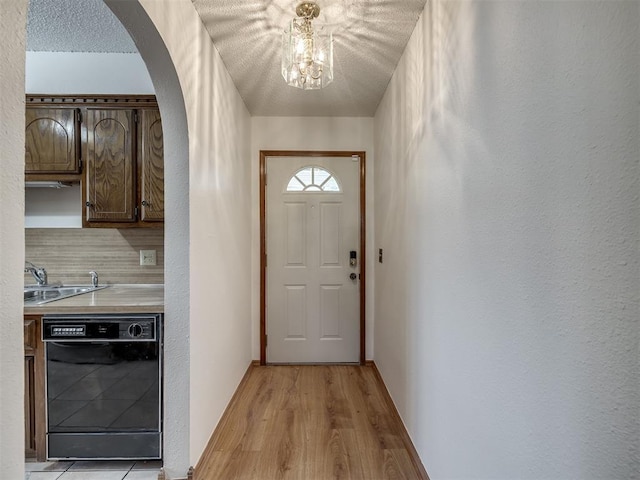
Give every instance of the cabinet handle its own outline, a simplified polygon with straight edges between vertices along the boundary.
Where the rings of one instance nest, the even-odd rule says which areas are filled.
[[[146,207],[150,206],[150,205],[147,201],[143,200],[142,202],[142,206]]]
[[[90,208],[94,206],[90,203],[92,202],[87,201],[85,205]]]

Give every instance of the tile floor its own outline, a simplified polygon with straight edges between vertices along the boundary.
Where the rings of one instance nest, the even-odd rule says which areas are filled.
[[[25,467],[25,480],[157,480],[158,474],[162,465],[162,461],[75,461],[61,461],[59,462],[26,462]]]

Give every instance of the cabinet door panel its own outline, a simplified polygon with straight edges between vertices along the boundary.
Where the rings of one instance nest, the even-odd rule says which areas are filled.
[[[39,461],[44,461],[46,456],[45,437],[45,399],[44,376],[44,350],[40,335],[41,316],[24,316],[25,345],[24,368],[24,380],[25,436],[25,455],[30,458],[34,458]]]
[[[38,327],[37,329],[38,320],[34,319],[24,319],[24,346],[26,354],[33,354],[37,347],[39,342],[38,333]]]
[[[33,457],[37,455],[36,429],[36,425],[35,390],[35,360],[34,356],[25,356],[24,361],[24,381],[25,393],[24,398],[25,420],[25,456],[29,457]]]
[[[26,108],[25,136],[25,173],[79,173],[80,171],[77,155],[78,132],[78,110],[70,108]]]
[[[90,222],[135,222],[135,192],[134,183],[135,171],[134,154],[135,128],[132,110],[87,109],[86,132],[86,196],[87,200],[86,211],[86,219]]]
[[[141,179],[141,220],[147,222],[164,221],[164,166],[162,125],[159,110],[141,110],[141,130],[142,128],[140,153]]]

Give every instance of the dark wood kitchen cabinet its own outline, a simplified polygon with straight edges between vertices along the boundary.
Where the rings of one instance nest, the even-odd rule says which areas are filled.
[[[155,108],[133,109],[112,109],[88,108],[86,121],[87,137],[85,145],[86,173],[84,226],[155,226],[164,221],[164,169],[162,127],[159,110]]]
[[[141,212],[140,219],[144,222],[164,222],[164,157],[162,125],[159,109],[142,109],[140,115],[140,123],[141,139],[139,143],[140,189],[140,206]]]
[[[155,97],[150,95],[106,95],[102,96],[82,95],[65,96],[27,95],[27,132],[25,166],[28,180],[58,180],[82,183],[83,227],[162,227],[164,220],[164,155],[161,117]]]
[[[135,140],[134,111],[129,109],[100,109],[88,108],[85,122],[86,126],[85,160],[86,158],[85,188],[86,192],[85,213],[86,222],[137,222],[135,211],[136,205],[134,176],[135,172]]]
[[[45,410],[44,363],[44,350],[41,338],[41,316],[24,316],[24,347],[25,353],[24,358],[25,392],[24,396],[25,418],[25,457],[34,458],[40,461],[44,461],[46,455],[45,448]]]
[[[27,105],[25,120],[25,173],[28,179],[35,180],[39,179],[56,180],[80,180],[81,165],[80,150],[80,108],[46,107]]]

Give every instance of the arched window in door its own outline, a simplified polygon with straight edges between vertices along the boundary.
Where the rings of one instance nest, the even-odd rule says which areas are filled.
[[[308,166],[297,171],[287,184],[286,192],[320,192],[337,193],[341,192],[340,186],[334,176],[329,172],[323,168],[316,166]]]

